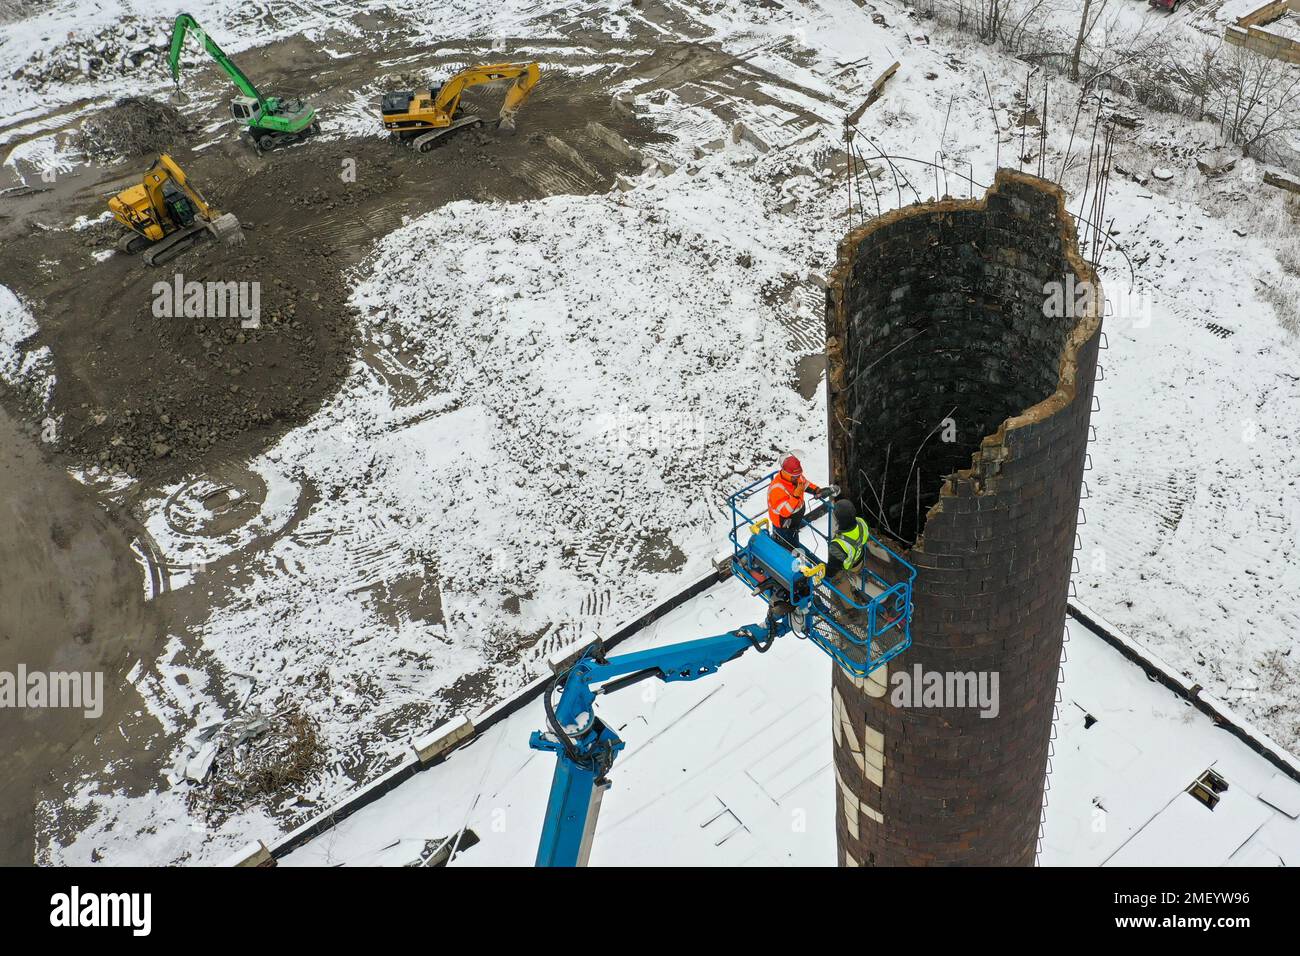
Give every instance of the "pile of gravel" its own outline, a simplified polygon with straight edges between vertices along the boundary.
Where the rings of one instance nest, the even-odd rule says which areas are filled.
[[[142,97],[126,97],[87,121],[77,135],[76,144],[89,158],[102,161],[125,157],[129,158],[164,151],[180,143],[183,136],[189,132],[189,124],[180,112],[169,104]]]

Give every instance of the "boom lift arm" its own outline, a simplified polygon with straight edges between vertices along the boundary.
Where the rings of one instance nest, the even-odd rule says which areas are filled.
[[[792,550],[771,535],[764,512],[745,514],[746,502],[766,491],[775,471],[728,497],[732,518],[732,576],[767,603],[766,621],[714,636],[606,659],[601,641],[586,648],[570,670],[560,673],[543,697],[548,730],[531,734],[532,749],[554,752],[557,759],[536,862],[537,866],[581,866],[587,862],[603,792],[610,787],[606,775],[625,743],[593,712],[597,697],[653,677],[665,682],[688,681],[707,676],[752,648],[764,653],[778,637],[791,632],[818,647],[852,677],[865,677],[911,646],[912,587],[917,570],[881,542],[873,539],[875,571],[866,562],[850,574],[848,594],[826,578],[827,568],[816,552],[832,540],[829,513],[825,533],[808,523],[803,531],[821,540],[813,549],[801,547]]]
[[[548,730],[534,732],[529,743],[533,749],[555,752],[558,758],[550,792],[536,866],[586,866],[603,791],[610,787],[606,775],[624,742],[593,712],[597,697],[654,677],[666,682],[691,681],[717,672],[722,665],[737,658],[751,648],[765,653],[775,638],[789,629],[784,618],[761,625],[753,625],[716,636],[606,659],[602,642],[594,642],[568,672],[561,675],[544,696]],[[557,685],[564,685],[557,704],[551,699]]]

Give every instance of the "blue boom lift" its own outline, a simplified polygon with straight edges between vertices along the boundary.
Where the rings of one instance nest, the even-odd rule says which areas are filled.
[[[652,677],[667,682],[695,680],[709,675],[752,648],[762,654],[786,632],[812,641],[853,677],[864,677],[909,647],[915,568],[874,538],[874,552],[853,575],[847,594],[826,578],[826,566],[817,553],[826,551],[832,532],[829,508],[824,531],[810,521],[804,528],[815,540],[814,548],[790,550],[776,540],[767,527],[765,493],[775,471],[728,497],[732,518],[730,567],[733,574],[767,602],[766,620],[724,634],[607,658],[600,640],[587,647],[572,668],[560,674],[543,697],[548,730],[533,732],[530,747],[556,753],[557,759],[536,862],[538,866],[582,866],[587,862],[603,792],[610,787],[607,775],[625,742],[594,713],[597,698]],[[744,513],[755,496],[762,502],[754,515]]]

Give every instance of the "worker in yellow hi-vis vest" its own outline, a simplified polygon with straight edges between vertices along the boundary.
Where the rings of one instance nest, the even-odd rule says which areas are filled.
[[[850,499],[840,499],[835,503],[833,512],[836,532],[830,542],[827,566],[827,577],[833,577],[843,571],[857,572],[861,569],[867,553],[867,544],[870,539],[870,532],[866,521],[857,515],[855,504]]]

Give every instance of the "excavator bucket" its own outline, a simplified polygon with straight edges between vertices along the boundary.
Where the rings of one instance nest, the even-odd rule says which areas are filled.
[[[537,63],[529,63],[507,91],[499,116],[497,128],[501,133],[512,134],[516,131],[515,117],[520,109],[530,96],[540,79],[540,71]]]
[[[231,245],[239,245],[244,242],[245,237],[238,219],[234,214],[226,213],[212,220],[208,225],[209,231],[214,238]]]

